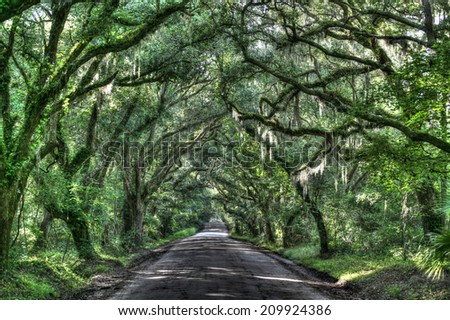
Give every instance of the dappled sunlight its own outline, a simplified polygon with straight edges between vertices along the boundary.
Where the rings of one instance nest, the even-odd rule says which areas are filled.
[[[254,276],[254,278],[266,280],[281,281],[296,282],[301,283],[305,283],[303,282],[305,281],[296,279],[280,278],[275,277],[259,276]]]
[[[187,0],[147,1],[72,1],[3,0],[0,5],[0,269],[0,299],[49,299],[73,297],[84,287],[108,297],[118,291],[126,298],[254,298],[305,299],[324,298],[320,288],[345,283],[356,298],[450,298],[447,283],[433,281],[450,274],[450,0],[380,1],[191,1]],[[348,297],[343,294],[328,290],[329,295]]]
[[[340,279],[344,281],[349,281],[357,279],[366,277],[371,275],[380,270],[378,269],[374,269],[370,270],[365,270],[357,272],[343,274]]]
[[[229,235],[229,234],[225,232],[209,231],[205,231],[207,232],[201,232],[191,237],[195,237],[228,237]]]
[[[158,280],[165,279],[168,277],[164,276],[147,276],[149,277],[144,277],[141,279],[150,280]]]
[[[315,298],[326,299],[326,297],[309,286],[324,287],[319,281],[315,282],[299,279],[297,275],[284,267],[280,262],[261,252],[249,245],[229,238],[225,232],[212,232],[208,230],[179,242],[159,260],[146,269],[134,270],[135,280],[126,291],[117,295],[117,299],[253,299],[306,299]]]
[[[225,268],[211,267],[207,267],[207,269],[222,271],[227,272],[232,272],[229,268]]]

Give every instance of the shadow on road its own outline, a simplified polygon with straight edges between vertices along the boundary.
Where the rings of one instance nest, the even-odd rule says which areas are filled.
[[[287,268],[278,260],[262,252],[251,245],[229,238],[225,225],[220,222],[209,222],[202,231],[195,235],[178,242],[155,262],[142,264],[139,269],[133,271],[134,275],[123,288],[113,295],[112,299],[202,299],[206,300],[215,299],[327,299],[327,296],[309,284],[319,285],[308,280],[299,278],[296,274]]]

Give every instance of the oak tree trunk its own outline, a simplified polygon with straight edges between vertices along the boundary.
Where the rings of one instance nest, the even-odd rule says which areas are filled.
[[[123,212],[124,234],[125,238],[131,240],[131,246],[138,246],[142,245],[143,241],[143,223],[146,207],[140,196],[135,194],[134,192],[125,192],[125,197],[123,207]]]
[[[275,238],[273,232],[272,227],[269,221],[267,221],[266,224],[265,228],[267,237],[267,240],[271,243],[275,243]]]
[[[421,214],[422,222],[422,227],[425,236],[431,233],[439,232],[443,227],[443,214],[438,210],[437,205],[437,192],[434,186],[430,182],[422,183],[416,191],[416,195],[419,203],[419,209]]]
[[[291,214],[283,227],[283,238],[282,236],[283,247],[285,248],[289,247],[292,243],[293,235],[292,229],[292,225],[295,219],[295,214]]]
[[[320,244],[320,252],[321,256],[326,257],[329,255],[328,236],[324,221],[322,212],[319,210],[315,204],[310,205],[310,209],[311,213],[315,220],[319,236]]]
[[[315,221],[319,237],[320,245],[320,254],[322,257],[326,257],[329,255],[328,234],[323,217],[323,213],[319,209],[316,202],[312,199],[309,194],[304,194],[302,186],[297,182],[296,188],[299,195],[301,195],[304,201],[308,205],[308,209]]]
[[[18,183],[13,183],[8,185],[0,187],[0,274],[4,272],[7,267],[9,254],[11,234],[14,219],[19,206],[20,194],[18,191]]]
[[[67,216],[66,223],[72,235],[76,249],[80,258],[88,260],[95,260],[98,256],[92,245],[89,229],[89,223],[85,214],[80,210],[75,209],[68,212]]]
[[[48,240],[48,235],[50,226],[54,219],[53,215],[47,212],[45,212],[43,219],[40,224],[39,227],[39,233],[37,236],[34,246],[33,250],[36,252],[43,249],[47,248]]]

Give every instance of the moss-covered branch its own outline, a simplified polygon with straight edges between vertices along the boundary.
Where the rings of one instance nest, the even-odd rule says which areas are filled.
[[[15,16],[17,16],[32,6],[40,3],[40,0],[26,0],[22,1],[18,0],[3,0],[0,4],[0,22],[3,22]]]

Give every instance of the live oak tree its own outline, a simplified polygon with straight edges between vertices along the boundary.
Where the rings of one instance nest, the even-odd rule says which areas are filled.
[[[197,88],[191,84],[180,88],[173,88],[165,82],[161,87],[149,116],[145,119],[145,123],[140,123],[135,130],[129,132],[123,146],[124,150],[122,168],[124,192],[123,216],[124,222],[124,233],[130,240],[132,246],[142,245],[143,240],[142,235],[144,218],[151,200],[162,184],[173,176],[184,156],[189,154],[211,135],[219,116],[212,114],[199,121],[199,114],[193,113],[181,121],[181,125],[175,125],[168,121],[162,123],[161,118],[177,118],[177,112],[187,99],[201,93],[204,83]],[[131,138],[142,143],[131,145],[129,140]],[[145,128],[150,127],[150,131],[138,132]],[[198,132],[192,131],[198,128]],[[190,116],[194,116],[193,120]]]
[[[121,18],[126,12],[117,13],[120,8],[119,0],[101,2],[67,1],[54,1],[49,4],[43,4],[31,11],[27,10],[20,18],[20,10],[15,16],[4,31],[0,59],[1,88],[0,92],[1,100],[0,173],[0,201],[2,205],[0,211],[0,255],[2,270],[7,262],[9,251],[12,225],[31,170],[36,158],[44,158],[55,146],[51,144],[42,145],[39,137],[43,126],[52,114],[63,111],[73,101],[100,87],[112,82],[117,73],[105,75],[96,80],[96,70],[98,66],[94,61],[101,56],[126,50],[142,41],[147,35],[155,31],[172,15],[186,7],[187,1],[169,5],[158,11],[152,10],[137,23],[132,23]],[[12,104],[11,68],[16,68],[21,77],[22,101],[18,104]],[[18,6],[21,11],[28,6]]]
[[[372,129],[395,128],[414,142],[426,142],[447,153],[449,149],[447,140],[440,132],[435,133],[418,126],[376,103],[369,85],[398,75],[399,59],[420,48],[433,48],[438,41],[445,41],[447,25],[445,18],[434,25],[434,14],[430,2],[424,0],[420,5],[409,4],[401,5],[397,12],[409,12],[409,16],[416,17],[417,12],[424,15],[411,20],[389,11],[396,2],[363,6],[335,1],[322,5],[315,2],[313,7],[307,4],[287,2],[277,3],[248,3],[234,6],[234,20],[237,31],[231,34],[245,61],[270,77],[268,86],[280,88],[278,94],[261,94],[259,102],[259,111],[255,101],[252,108],[234,103],[228,93],[224,97],[230,108],[239,114],[242,120],[255,120],[272,129],[293,137],[323,136],[325,149],[333,149],[325,140],[331,136],[345,138]],[[429,183],[416,187],[425,225],[431,223],[432,216],[436,216],[433,186]],[[300,107],[304,111],[307,102],[315,104],[324,117],[316,121],[315,126],[307,125],[296,127],[301,121]],[[425,233],[441,228],[443,219],[437,218],[440,222],[432,227],[424,226]],[[440,14],[445,14],[449,7],[444,5],[436,8]],[[426,113],[434,106],[429,99],[424,107]],[[431,94],[440,95],[446,101],[447,95],[435,91]],[[403,30],[409,30],[415,36],[406,36]],[[445,123],[446,109],[440,117]],[[413,97],[412,92],[406,92],[407,97]],[[334,124],[329,122],[332,113]],[[305,116],[306,120],[311,120],[311,116]],[[423,30],[425,38],[419,35]],[[306,101],[300,106],[299,101]],[[403,111],[400,106],[396,111]]]

